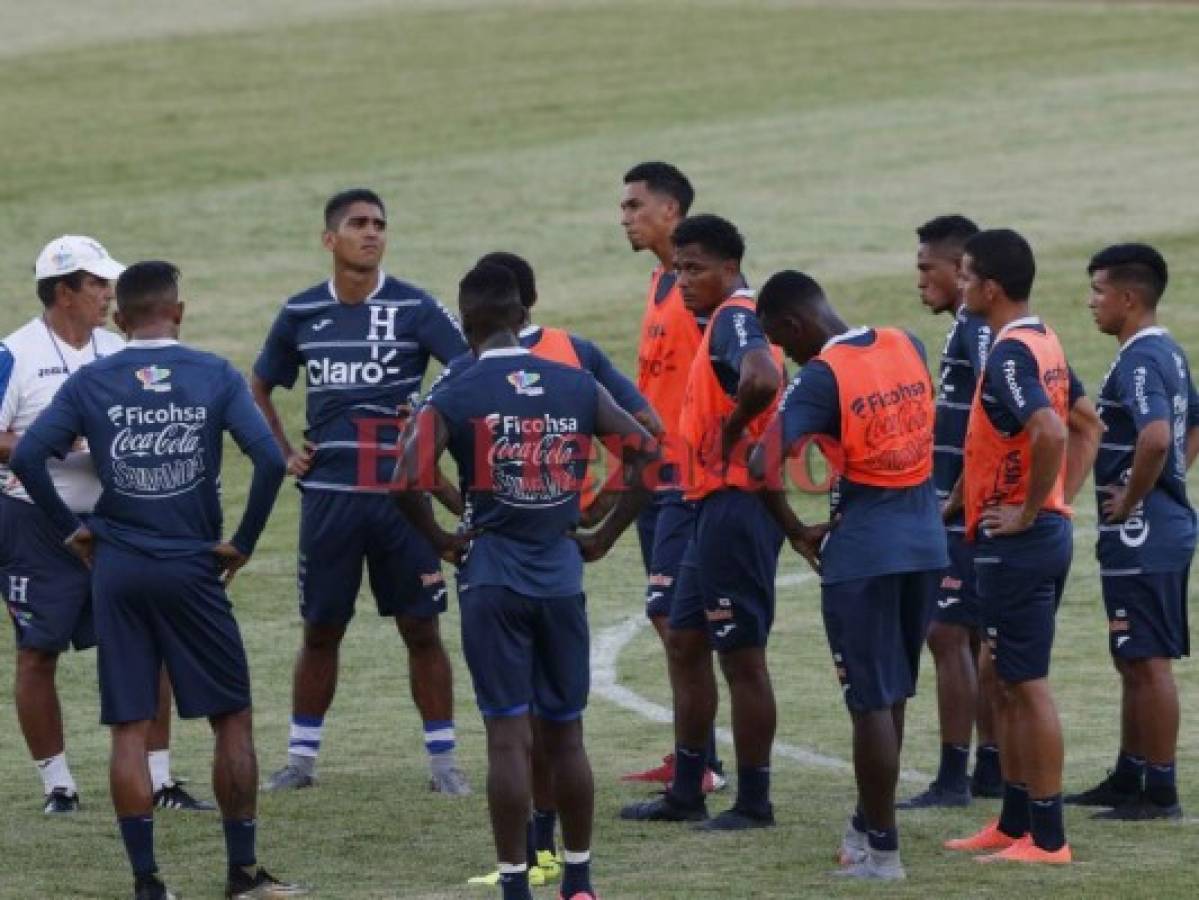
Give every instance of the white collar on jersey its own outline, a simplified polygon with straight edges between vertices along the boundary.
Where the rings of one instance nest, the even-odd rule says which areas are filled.
[[[870,329],[866,326],[859,326],[832,337],[823,345],[820,352],[822,353],[831,347],[837,344],[866,334]]]
[[[1009,331],[1019,327],[1036,326],[1043,325],[1039,316],[1032,315],[1020,318],[1012,321],[1002,328],[996,336],[993,343],[997,343],[1005,337]]]
[[[381,292],[384,286],[387,275],[380,269],[377,284],[374,290],[367,296],[363,302],[376,298]],[[336,292],[334,279],[330,278],[327,283],[327,290],[334,301],[341,302]]]
[[[489,358],[495,358],[512,357],[526,355],[530,355],[531,351],[523,347],[500,347],[487,350],[477,356],[479,361]]]
[[[518,333],[518,337],[523,338],[527,337],[541,330],[541,326],[531,323],[521,328]]]
[[[176,339],[162,338],[164,339],[133,339],[124,344],[127,349],[157,349],[179,345],[179,341]]]
[[[1149,326],[1140,330],[1128,338],[1119,348],[1120,352],[1124,351],[1134,342],[1144,337],[1156,336],[1169,334],[1168,330],[1163,326]]]

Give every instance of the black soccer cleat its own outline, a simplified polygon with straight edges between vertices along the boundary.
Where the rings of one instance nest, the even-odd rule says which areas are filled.
[[[763,812],[758,812],[735,806],[710,819],[695,825],[693,830],[702,831],[736,831],[774,827],[775,823],[772,805]]]
[[[50,793],[45,796],[43,812],[48,815],[58,815],[74,813],[79,811],[81,806],[79,794],[64,787],[55,787]]]
[[[1096,820],[1121,821],[1181,820],[1183,816],[1181,805],[1176,802],[1169,805],[1163,805],[1152,803],[1145,794],[1141,794],[1135,800],[1121,804],[1094,814],[1092,818]]]
[[[907,810],[937,808],[966,807],[971,804],[971,792],[968,788],[954,789],[933,781],[925,791],[907,799],[896,803],[896,810]]]
[[[197,799],[188,792],[183,786],[185,780],[179,779],[170,782],[154,792],[153,797],[154,806],[159,808],[189,811],[212,811],[216,809],[216,804],[210,801]]]
[[[706,804],[702,797],[696,804],[682,804],[667,792],[657,799],[630,804],[623,807],[620,812],[620,819],[636,821],[683,822],[701,822],[708,819]]]
[[[1097,807],[1116,807],[1135,802],[1140,795],[1140,791],[1136,789],[1128,790],[1122,788],[1114,773],[1109,771],[1108,776],[1093,788],[1077,793],[1064,796],[1063,803],[1069,805]]]
[[[235,900],[275,900],[275,898],[285,898],[305,896],[309,894],[308,889],[297,884],[285,883],[273,877],[261,866],[246,867],[232,866],[228,869],[225,897]]]
[[[177,895],[168,890],[162,881],[155,874],[137,877],[134,887],[134,900],[177,900]]]

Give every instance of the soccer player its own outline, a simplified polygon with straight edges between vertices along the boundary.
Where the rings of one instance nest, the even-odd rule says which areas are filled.
[[[686,308],[708,324],[690,370],[678,428],[689,452],[682,475],[686,499],[697,504],[696,520],[680,568],[670,615],[668,647],[671,660],[676,744],[674,781],[660,799],[628,805],[621,812],[622,819],[701,822],[700,828],[723,831],[772,826],[775,820],[769,796],[770,756],[777,719],[765,650],[774,614],[774,584],[783,535],[757,497],[758,486],[747,472],[749,442],[761,435],[777,406],[783,374],[781,355],[767,343],[755,314],[752,293],[740,287],[744,241],[733,223],[710,214],[683,219],[674,232],[674,266]],[[714,648],[730,690],[738,776],[735,805],[709,821],[702,786],[718,697],[712,663]]]
[[[215,736],[213,782],[224,823],[228,862],[225,896],[243,898],[300,896],[307,891],[278,881],[257,864],[255,849],[257,778],[247,660],[224,586],[251,556],[285,474],[284,461],[242,378],[226,360],[178,344],[183,308],[178,292],[178,269],[166,262],[145,262],[127,268],[117,282],[117,323],[132,339],[123,350],[75,371],[19,442],[11,465],[64,542],[93,568],[102,722],[112,727],[111,790],[120,830],[135,877],[134,900],[159,900],[172,896],[158,877],[154,851],[153,804],[146,752],[148,734],[158,707],[157,676],[164,664],[170,673],[182,718],[208,717]],[[59,495],[47,472],[48,458],[67,454],[81,437],[88,442],[102,490],[93,515],[84,525]],[[219,491],[222,460],[222,434],[228,430],[255,467],[242,523],[230,539],[223,539]]]
[[[78,651],[95,645],[90,574],[75,556],[63,548],[44,512],[33,505],[20,480],[12,475],[6,464],[18,440],[72,373],[99,358],[115,353],[125,345],[121,338],[104,327],[113,295],[112,282],[124,269],[91,237],[65,235],[46,244],[35,262],[36,289],[44,311],[0,343],[0,583],[16,633],[15,697],[18,720],[43,783],[46,814],[70,813],[80,808],[78,791],[66,758],[62,713],[55,685],[58,656],[71,645]],[[171,697],[169,682],[164,672],[160,682],[160,707],[147,743],[156,806],[199,811],[216,809],[211,802],[196,799],[170,775],[169,746]],[[89,515],[100,492],[86,444],[79,446],[49,466],[56,487],[75,514]]]
[[[397,499],[403,511],[447,560],[457,561],[463,647],[488,736],[488,799],[499,864],[500,884],[504,900],[530,900],[525,828],[530,812],[530,714],[538,720],[563,829],[565,871],[560,895],[567,900],[595,900],[589,872],[594,791],[590,766],[583,743],[581,718],[589,690],[589,641],[582,582],[582,561],[601,557],[649,499],[638,470],[653,456],[652,439],[586,371],[538,358],[519,344],[515,333],[524,317],[514,277],[503,267],[481,262],[460,283],[460,308],[466,333],[479,358],[473,366],[436,388],[419,414],[404,450]],[[592,434],[619,437],[624,461],[633,469],[629,487],[596,533],[572,541],[569,534],[579,520],[578,492]],[[469,509],[458,533],[443,532],[417,488],[431,481],[440,455],[448,447],[457,462]]]
[[[1072,557],[1071,509],[1068,504],[1093,462],[1101,425],[1073,376],[1056,334],[1028,309],[1036,269],[1033,253],[1025,238],[1008,229],[982,231],[966,242],[961,265],[961,288],[967,310],[986,318],[994,337],[974,399],[966,435],[964,470],[959,489],[965,512],[966,538],[974,544],[977,585],[997,687],[994,705],[1005,787],[1000,817],[971,837],[945,842],[948,849],[993,852],[982,859],[1055,864],[1069,863],[1073,857],[1064,830],[1061,789],[1063,754],[1062,732],[1048,680],[1055,621]]]
[[[538,357],[588,371],[609,393],[615,402],[656,438],[662,431],[661,423],[653,409],[631,381],[620,372],[598,346],[582,337],[558,328],[536,325],[531,322],[532,310],[538,299],[534,269],[523,257],[510,252],[496,251],[484,255],[477,263],[495,265],[507,269],[515,280],[523,313],[518,334],[519,343]],[[532,780],[533,815],[528,827],[529,869],[530,885],[537,886],[557,878],[561,869],[555,845],[556,810],[545,743],[540,734],[539,720],[533,717]],[[438,387],[459,374],[474,362],[472,355],[451,362],[446,371],[451,374],[438,382]],[[594,507],[600,496],[586,481],[580,503],[585,513],[589,504]],[[499,883],[499,871],[468,880],[472,884],[494,885]]]
[[[334,277],[290,298],[281,309],[254,366],[251,387],[302,491],[299,548],[299,600],[305,630],[295,666],[288,763],[268,778],[268,791],[313,786],[325,719],[337,687],[339,646],[352,616],[365,562],[379,615],[393,617],[407,647],[411,693],[422,718],[433,790],[452,795],[469,794],[469,784],[456,763],[451,668],[439,635],[438,617],[446,608],[446,590],[436,552],[405,521],[386,494],[395,458],[386,455],[399,433],[399,419],[420,387],[430,355],[444,363],[468,350],[456,321],[430,294],[382,272],[387,223],[383,202],[372,190],[352,189],[333,196],[326,204],[322,242],[333,258]],[[292,388],[301,369],[306,373],[306,428],[302,449],[293,449],[271,397],[274,387]]]
[[[635,165],[625,173],[621,204],[621,225],[634,252],[649,250],[658,261],[651,275],[639,341],[637,385],[663,421],[663,464],[654,498],[638,520],[637,528],[643,562],[647,575],[646,614],[663,644],[672,686],[676,677],[669,651],[668,636],[671,609],[680,562],[694,526],[695,504],[684,498],[678,473],[686,454],[679,430],[679,418],[691,365],[702,339],[702,325],[685,305],[674,268],[673,231],[690,210],[695,190],[685,175],[671,163],[652,161]],[[708,743],[704,788],[707,792],[726,786],[713,732]],[[662,765],[624,776],[623,780],[668,783],[674,779],[675,758],[673,753],[664,756]]]
[[[1157,306],[1169,280],[1166,262],[1154,248],[1141,244],[1117,244],[1100,251],[1090,260],[1090,308],[1099,331],[1117,338],[1119,350],[1099,392],[1099,412],[1106,431],[1094,466],[1100,525],[1097,548],[1112,658],[1122,683],[1121,742],[1115,770],[1095,788],[1065,798],[1066,803],[1114,808],[1098,813],[1095,818],[1125,820],[1182,818],[1175,781],[1175,759],[1179,722],[1179,697],[1170,662],[1189,653],[1187,605],[1188,573],[1196,542],[1195,514],[1186,494],[1185,474],[1199,449],[1199,402],[1185,352],[1157,320]]]
[[[926,791],[898,804],[899,809],[968,805],[972,796],[1001,797],[1002,785],[988,692],[979,690],[982,624],[974,580],[972,552],[965,542],[961,509],[943,506],[950,563],[933,595],[928,645],[934,659],[941,738],[940,764],[937,775]],[[958,287],[958,270],[964,242],[980,230],[972,221],[958,214],[934,218],[917,229],[917,285],[923,304],[935,314],[948,313],[953,321],[942,350],[935,430],[933,477],[939,499],[944,506],[961,474],[966,426],[972,398],[991,338],[986,321],[963,308]],[[967,775],[971,740],[976,721],[979,735],[973,779]]]
[[[832,438],[844,452],[840,474],[830,495],[833,526],[804,526],[790,510],[781,489],[768,493],[769,507],[795,549],[811,561],[819,555],[823,619],[834,664],[853,723],[853,758],[859,796],[839,853],[843,876],[894,881],[906,877],[900,860],[895,805],[906,700],[915,694],[921,648],[927,631],[929,601],[947,563],[941,515],[932,478],[935,404],[923,346],[907,332],[891,328],[848,328],[812,277],[788,270],[771,277],[760,291],[757,310],[767,336],[802,367],[788,390],[767,447],[777,444],[776,456],[798,455],[813,436]],[[754,462],[757,469],[766,450],[757,450]]]

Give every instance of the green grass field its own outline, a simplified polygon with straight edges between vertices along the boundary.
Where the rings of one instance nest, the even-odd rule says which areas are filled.
[[[1174,270],[1162,318],[1194,352],[1198,346],[1199,238],[1199,8],[1188,4],[945,2],[533,3],[273,0],[137,3],[131,0],[10,1],[0,9],[0,235],[1,333],[37,313],[30,266],[42,243],[60,232],[93,233],[120,259],[171,258],[185,271],[188,341],[226,354],[247,370],[281,299],[328,274],[318,238],[322,200],[336,189],[360,183],[376,187],[392,205],[389,269],[452,301],[457,278],[481,252],[501,247],[527,254],[539,271],[542,319],[587,333],[630,372],[650,259],[632,256],[617,225],[621,173],[647,157],[675,160],[698,186],[697,211],[718,211],[740,224],[748,239],[747,273],[756,285],[781,266],[804,268],[825,283],[851,322],[906,324],[937,349],[948,322],[926,316],[913,291],[914,226],[951,210],[1028,234],[1042,264],[1034,305],[1052,321],[1092,393],[1115,350],[1086,314],[1085,260],[1104,243],[1133,238],[1156,241]],[[399,639],[366,605],[343,648],[341,691],[328,720],[319,789],[261,801],[261,859],[333,899],[486,897],[462,883],[494,860],[482,794],[454,802],[426,793],[424,756]],[[619,804],[639,794],[616,783],[618,773],[653,761],[670,747],[670,729],[596,695],[587,720],[597,783],[596,883],[605,898],[712,898],[828,896],[862,892],[828,877],[829,859],[853,794],[850,772],[779,757],[774,771],[779,827],[766,835],[703,837],[668,827],[630,827],[615,820]],[[10,703],[0,709],[0,898],[128,896],[129,876],[106,794],[107,734],[98,727],[93,655],[64,657],[60,668],[70,756],[87,809],[69,821],[47,821]],[[979,866],[939,849],[941,840],[977,825],[991,810],[910,814],[900,821],[909,880],[886,895],[1194,896],[1196,826],[1103,826],[1071,811],[1068,822],[1078,864],[1055,872]],[[1116,681],[1109,664],[1093,549],[1094,505],[1083,495],[1073,577],[1061,612],[1053,678],[1067,737],[1067,787],[1079,788],[1101,776],[1117,748]],[[297,493],[286,488],[254,560],[233,589],[253,668],[261,768],[278,766],[285,750],[292,656],[299,639],[294,583]],[[816,581],[792,581],[782,589],[772,654],[782,742],[844,759],[850,732],[820,626]],[[224,849],[215,817],[158,816],[159,861],[169,882],[187,897],[218,896]],[[589,574],[592,621],[597,634],[641,613],[643,584],[632,536]],[[616,662],[615,683],[656,704],[668,703],[661,653],[648,627],[639,628]],[[443,623],[456,665],[460,754],[482,788],[482,731],[458,649],[456,610]],[[1199,811],[1199,673],[1183,664],[1184,724],[1179,760],[1184,805]],[[928,659],[923,690],[910,707],[907,768],[932,772],[938,742]],[[204,723],[176,724],[174,765],[209,796],[209,735]],[[246,470],[234,452],[226,481],[230,515],[240,514]],[[0,685],[12,680],[12,645],[0,641]],[[298,433],[302,409],[299,391],[283,407]],[[800,573],[798,558],[786,555],[781,573]]]

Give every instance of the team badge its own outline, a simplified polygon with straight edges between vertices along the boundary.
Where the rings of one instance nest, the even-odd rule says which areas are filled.
[[[524,370],[519,370],[508,375],[507,380],[513,387],[518,395],[539,396],[544,394],[544,387],[536,386],[540,379],[540,374],[535,372],[528,372]]]
[[[141,384],[144,390],[161,393],[171,391],[171,386],[168,380],[171,373],[170,369],[151,365],[135,371],[135,375]]]

